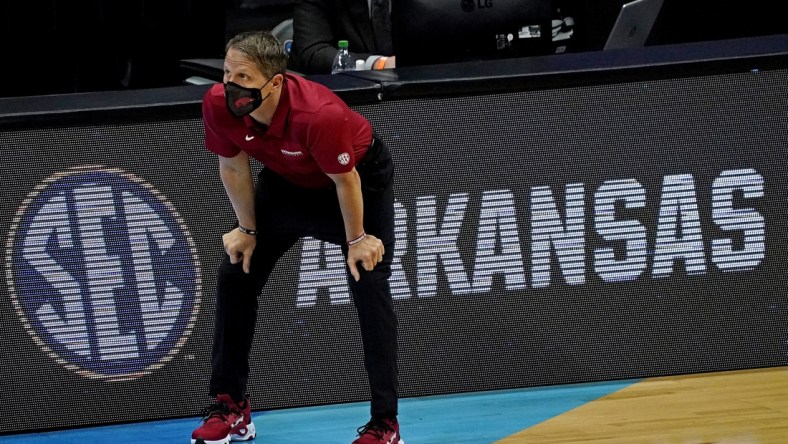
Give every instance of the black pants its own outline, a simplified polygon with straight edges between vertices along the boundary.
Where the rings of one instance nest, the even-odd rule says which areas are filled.
[[[227,254],[219,268],[217,280],[217,300],[210,395],[226,393],[236,400],[244,399],[249,371],[249,356],[257,318],[258,298],[279,258],[302,237],[310,236],[320,240],[340,245],[347,258],[346,234],[335,187],[320,189],[302,189],[264,168],[258,178],[255,200],[257,223],[257,245],[252,257],[250,274],[244,274],[241,263],[231,264]],[[358,266],[362,278],[357,282],[347,273],[349,283],[360,324],[365,366],[371,390],[371,415],[396,416],[398,407],[397,323],[389,286],[394,249],[393,165],[387,147],[376,137],[366,155],[356,166],[361,178],[364,210],[364,227],[366,232],[381,239],[385,248],[383,259],[370,273]]]

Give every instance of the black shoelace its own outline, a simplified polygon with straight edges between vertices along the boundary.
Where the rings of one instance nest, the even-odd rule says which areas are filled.
[[[381,419],[372,418],[368,423],[363,426],[358,428],[357,431],[359,436],[369,433],[373,434],[376,438],[383,439],[385,433],[389,431],[393,431],[392,427],[385,421]]]
[[[218,416],[222,418],[226,418],[231,412],[230,407],[226,403],[222,402],[221,403],[217,402],[210,405],[205,408],[201,413],[202,419],[207,419],[214,416]]]

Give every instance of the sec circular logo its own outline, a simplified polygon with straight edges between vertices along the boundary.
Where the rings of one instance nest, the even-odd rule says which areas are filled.
[[[139,378],[161,367],[175,356],[192,331],[200,307],[201,275],[198,257],[193,240],[183,220],[169,201],[152,186],[134,175],[117,169],[92,166],[71,169],[51,176],[36,186],[16,212],[7,242],[6,275],[13,305],[24,326],[41,349],[63,366],[83,376],[111,381]]]

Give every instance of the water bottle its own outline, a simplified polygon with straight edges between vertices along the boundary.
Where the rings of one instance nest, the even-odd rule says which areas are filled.
[[[332,67],[332,74],[345,71],[353,71],[355,68],[355,63],[350,54],[348,48],[348,40],[340,40],[338,43],[338,50],[335,56]]]

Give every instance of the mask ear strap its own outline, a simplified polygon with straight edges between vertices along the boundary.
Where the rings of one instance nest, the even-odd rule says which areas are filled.
[[[260,91],[269,83],[279,74],[277,73],[270,77],[269,80],[264,83],[259,89]]]

